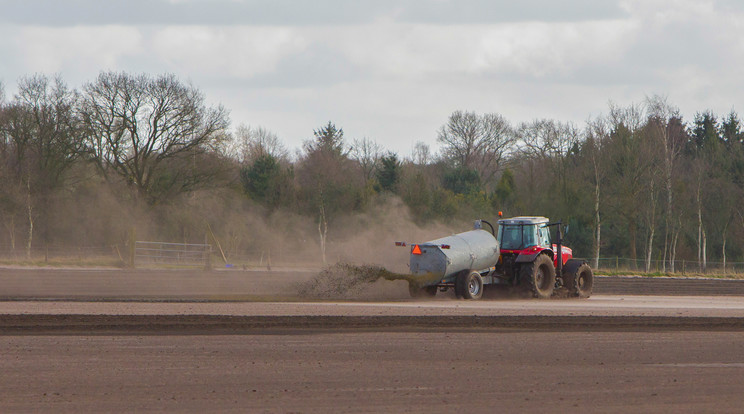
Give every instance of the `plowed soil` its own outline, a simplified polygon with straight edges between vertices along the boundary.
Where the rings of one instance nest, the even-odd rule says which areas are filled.
[[[0,268],[0,300],[54,299],[71,300],[162,300],[201,301],[240,300],[252,301],[309,299],[301,294],[302,288],[318,275],[318,271],[287,269],[242,271],[238,270],[205,271],[197,270],[139,270],[23,269]],[[744,295],[744,280],[617,277],[596,277],[593,293],[608,295],[641,295],[732,296]],[[353,284],[353,292],[336,292],[332,289],[323,289],[327,299],[346,299],[368,301],[391,300],[409,300],[407,281],[390,281],[381,279],[371,283]],[[438,294],[436,298],[453,299],[455,294],[450,291],[443,294]]]
[[[435,413],[552,412],[739,413],[744,405],[744,281],[671,279],[597,278],[591,299],[517,299],[497,293],[482,301],[457,301],[451,291],[423,301],[409,299],[406,281],[354,283],[341,302],[315,294],[305,297],[300,289],[318,273],[306,271],[157,271],[0,269],[0,412],[262,412],[266,413],[389,412]]]
[[[4,336],[0,337],[2,378],[0,382],[0,412],[91,412],[380,413],[452,413],[534,412],[539,413],[590,412],[617,413],[739,413],[744,405],[744,362],[741,351],[744,341],[740,332],[517,332],[427,331],[389,332],[322,332],[310,334],[286,333],[248,335]]]

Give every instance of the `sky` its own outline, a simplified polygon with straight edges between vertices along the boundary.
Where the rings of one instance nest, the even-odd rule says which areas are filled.
[[[172,73],[201,90],[210,105],[223,105],[229,110],[232,126],[244,125],[269,129],[291,150],[299,149],[315,130],[330,121],[343,129],[348,140],[368,138],[406,158],[419,140],[436,148],[437,131],[455,110],[503,114],[513,125],[545,117],[582,126],[588,119],[607,113],[609,101],[621,105],[643,102],[648,95],[663,95],[690,121],[698,111],[710,110],[721,115],[744,110],[744,1],[729,0],[614,0],[396,0],[0,0],[0,81],[4,86],[6,99],[12,99],[19,78],[38,73],[61,76],[70,86],[78,89],[104,71],[157,74]]]

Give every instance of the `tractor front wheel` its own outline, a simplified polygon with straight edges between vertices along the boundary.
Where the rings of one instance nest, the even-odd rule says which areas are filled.
[[[522,264],[519,272],[520,282],[524,289],[531,293],[533,297],[541,299],[547,299],[552,296],[555,286],[555,270],[553,263],[549,255],[541,254],[537,256],[533,262]]]
[[[574,272],[566,273],[563,274],[564,285],[568,291],[570,296],[582,298],[586,298],[591,297],[593,285],[593,272],[588,264],[584,263]]]

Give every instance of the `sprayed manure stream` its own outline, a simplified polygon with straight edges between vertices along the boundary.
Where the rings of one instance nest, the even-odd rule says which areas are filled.
[[[409,297],[407,289],[408,284],[407,280],[412,276],[392,272],[380,266],[372,265],[355,265],[347,263],[338,263],[324,269],[313,278],[298,285],[297,290],[300,297],[315,299],[401,299]]]

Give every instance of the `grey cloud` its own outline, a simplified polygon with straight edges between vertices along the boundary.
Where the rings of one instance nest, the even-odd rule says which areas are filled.
[[[290,55],[279,62],[276,70],[270,73],[256,76],[250,81],[254,84],[266,87],[278,86],[289,87],[320,87],[362,79],[366,77],[366,69],[352,63],[342,54],[322,44],[316,44],[301,53]]]
[[[657,70],[665,70],[678,68],[682,66],[692,66],[707,70],[714,70],[719,68],[723,62],[729,62],[741,54],[737,51],[724,47],[735,39],[725,38],[731,32],[722,30],[719,32],[711,29],[711,25],[695,21],[685,23],[658,27],[645,27],[640,32],[641,36],[626,55],[626,63],[628,67],[640,66]]]
[[[487,0],[451,1],[431,1],[421,0],[410,3],[416,3],[411,7],[407,7],[400,20],[438,23],[442,24],[473,23],[478,23],[482,24],[527,21],[566,22],[613,19],[627,17],[616,2],[587,0],[552,1],[548,0],[499,1]]]
[[[721,9],[725,11],[736,12],[744,12],[744,3],[741,2],[741,0],[718,0],[716,4],[720,6]]]
[[[347,59],[344,55],[326,45],[320,44],[314,44],[302,52],[289,55],[278,62],[275,69],[267,73],[261,73],[249,78],[239,79],[233,77],[216,79],[213,82],[221,87],[233,87],[257,89],[286,88],[324,88],[344,82],[363,81],[367,76],[367,69],[354,64]]]
[[[358,24],[385,18],[400,22],[445,24],[492,23],[522,21],[573,21],[607,19],[625,17],[624,13],[615,2],[587,0],[568,0],[564,1],[544,0],[466,0],[458,1],[406,0],[402,1],[388,0],[323,0],[313,1],[291,0],[248,0],[240,2],[231,0],[217,0],[213,1],[195,0],[176,2],[157,0],[104,1],[96,0],[32,0],[26,1],[0,0],[0,22],[27,25],[55,25],[59,26],[115,24],[132,25],[156,24],[253,25],[313,25]]]

